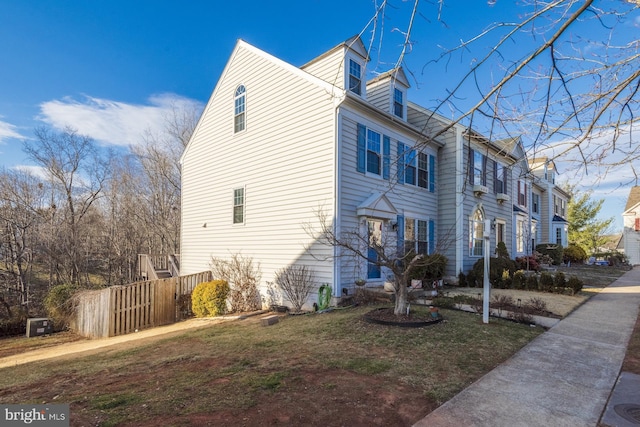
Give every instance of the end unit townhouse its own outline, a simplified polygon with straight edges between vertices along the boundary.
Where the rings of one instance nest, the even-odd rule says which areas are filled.
[[[314,231],[322,220],[338,236],[349,231],[361,232],[365,246],[388,236],[395,247],[427,254],[441,251],[449,260],[447,275],[452,276],[467,270],[483,255],[480,243],[486,218],[491,220],[492,246],[504,242],[513,255],[526,252],[525,236],[529,236],[531,176],[523,147],[518,138],[495,142],[407,100],[410,83],[401,67],[367,80],[368,52],[358,36],[344,42],[298,68],[241,40],[237,42],[181,158],[182,179],[181,274],[190,274],[208,269],[212,257],[227,258],[236,252],[252,258],[261,265],[263,295],[279,268],[303,264],[313,268],[318,285],[327,283],[336,297],[352,292],[356,279],[366,279],[368,286],[382,285],[390,274],[373,263],[351,257],[318,239]],[[519,223],[523,228],[520,238],[512,238]]]

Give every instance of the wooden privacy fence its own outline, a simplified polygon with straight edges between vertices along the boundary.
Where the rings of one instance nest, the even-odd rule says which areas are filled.
[[[190,311],[190,295],[197,284],[211,280],[211,271],[191,275],[171,278],[138,282],[122,286],[115,286],[99,290],[81,292],[76,298],[76,314],[74,329],[81,335],[94,338],[110,337],[129,333],[140,329],[173,323],[184,318]]]

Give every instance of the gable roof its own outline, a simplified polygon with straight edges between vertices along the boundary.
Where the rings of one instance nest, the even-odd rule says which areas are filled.
[[[627,203],[625,207],[625,212],[626,212],[632,209],[639,204],[640,204],[640,186],[635,186],[631,188],[629,196]]]
[[[408,88],[410,84],[406,75],[402,67],[396,67],[386,72],[382,73],[366,82],[367,86],[381,81],[387,79],[391,79],[401,83]]]
[[[373,193],[363,202],[357,207],[357,216],[363,216],[386,219],[395,219],[397,216],[397,210],[385,195],[380,193]]]
[[[326,57],[332,54],[336,51],[342,49],[346,50],[350,50],[354,52],[360,56],[364,60],[368,62],[369,58],[368,52],[366,48],[359,35],[356,35],[340,43],[327,51],[316,57],[300,67],[302,69],[303,69],[316,62],[321,60]]]
[[[241,39],[238,39],[234,48],[223,70],[199,119],[188,143],[184,150],[180,159],[181,165],[192,143],[197,138],[195,138],[211,104],[216,98],[221,82],[226,78],[239,51],[244,50],[248,51],[263,59],[268,61],[277,66],[324,89],[327,93],[339,98],[338,104],[344,99],[345,91],[301,69],[278,58],[252,45]]]

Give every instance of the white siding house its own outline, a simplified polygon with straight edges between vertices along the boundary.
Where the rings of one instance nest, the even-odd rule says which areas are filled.
[[[540,230],[540,243],[560,244],[564,247],[568,247],[568,204],[570,197],[566,192],[556,185],[558,172],[554,162],[546,157],[531,159],[529,164],[540,199],[540,210],[538,226]]]
[[[360,39],[355,36],[300,68],[284,62],[242,41],[238,41],[182,156],[182,210],[181,275],[208,269],[211,257],[226,258],[237,252],[260,264],[262,276],[261,293],[266,296],[268,283],[273,282],[276,271],[290,265],[306,265],[314,268],[317,285],[328,283],[337,298],[352,291],[357,278],[366,278],[369,285],[382,285],[389,273],[374,268],[316,240],[314,234],[323,216],[338,235],[346,231],[360,230],[366,235],[369,229],[393,237],[396,245],[411,243],[425,252],[434,252],[437,235],[438,197],[435,167],[440,144],[431,141],[416,127],[406,121],[406,78],[400,68],[380,77],[368,85],[365,81],[366,51]],[[375,104],[367,101],[369,86],[376,97]],[[386,91],[391,97],[378,96]]]
[[[631,265],[640,265],[640,186],[634,186],[630,191],[629,197],[623,213],[623,234],[622,239],[625,253],[628,258]]]
[[[442,253],[448,258],[447,275],[455,280],[459,272],[468,272],[483,255],[483,230],[488,219],[492,257],[499,242],[504,242],[511,257],[532,253],[536,243],[557,241],[566,247],[566,193],[555,186],[552,161],[528,163],[519,137],[493,141],[407,100],[410,83],[400,67],[366,80],[368,53],[359,37],[353,37],[300,67],[293,66],[241,40],[237,42],[181,158],[182,174],[181,275],[209,270],[211,258],[228,258],[238,253],[260,264],[263,303],[287,303],[268,290],[278,270],[296,264],[313,268],[317,285],[329,284],[336,299],[353,291],[356,279],[366,279],[368,286],[378,286],[390,279],[389,273],[317,239],[323,222],[337,236],[360,234],[363,253],[372,253],[368,242],[384,238],[393,251],[413,249],[423,254]]]

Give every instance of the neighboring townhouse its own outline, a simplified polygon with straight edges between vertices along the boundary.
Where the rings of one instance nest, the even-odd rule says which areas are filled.
[[[547,194],[559,194],[555,188],[533,180],[520,138],[493,141],[407,100],[409,82],[402,68],[393,69],[366,82],[367,51],[359,37],[354,37],[298,68],[240,40],[236,45],[214,89],[182,157],[181,275],[209,270],[211,257],[226,258],[238,253],[259,263],[262,276],[260,289],[266,303],[284,303],[272,286],[277,271],[292,264],[313,267],[316,284],[328,284],[336,298],[352,293],[357,279],[365,279],[368,286],[382,286],[389,277],[387,271],[318,240],[318,231],[324,223],[338,237],[355,231],[363,237],[360,250],[372,257],[376,254],[369,246],[383,241],[393,249],[429,254],[440,251],[449,259],[446,275],[454,279],[484,256],[484,226],[489,223],[491,256],[499,242],[504,242],[512,257],[531,253],[537,241],[545,238],[545,228],[539,225],[552,218],[540,209]]]
[[[182,210],[181,275],[208,269],[211,257],[227,258],[237,252],[260,264],[262,275],[261,292],[264,296],[277,271],[290,265],[307,265],[314,269],[316,282],[330,284],[334,297],[353,292],[355,279],[365,278],[369,285],[382,285],[387,278],[387,272],[326,245],[315,237],[322,219],[339,236],[348,231],[361,231],[372,244],[390,236],[389,244],[426,253],[435,252],[438,229],[438,194],[436,160],[441,144],[430,140],[422,130],[408,122],[407,91],[409,84],[402,70],[398,68],[365,83],[365,72],[368,60],[366,48],[358,37],[354,37],[299,68],[285,62],[243,41],[238,41],[182,156]]]
[[[624,212],[622,213],[623,219],[623,232],[621,244],[625,254],[628,258],[630,265],[636,265],[640,264],[640,186],[635,186],[631,188]]]
[[[564,247],[568,247],[568,204],[570,197],[568,193],[556,185],[558,172],[554,162],[546,157],[536,158],[529,161],[529,166],[534,179],[534,187],[532,195],[536,197],[535,201],[537,213],[532,214],[532,219],[536,220],[536,229],[534,235],[539,237],[537,243],[549,243],[562,245]]]

